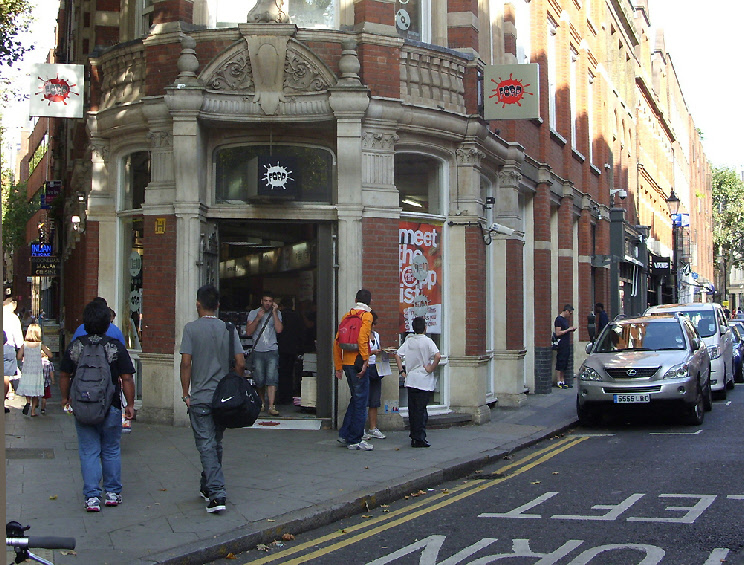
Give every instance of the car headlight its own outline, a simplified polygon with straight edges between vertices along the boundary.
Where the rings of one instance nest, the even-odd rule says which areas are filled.
[[[679,364],[672,367],[666,371],[662,378],[667,379],[686,378],[688,375],[688,366],[687,362],[682,364]]]
[[[594,369],[590,367],[586,366],[582,366],[582,367],[579,373],[579,379],[582,380],[599,381],[603,380],[602,376]]]
[[[721,347],[719,346],[709,346],[708,349],[710,356],[711,360],[717,359],[721,354]]]

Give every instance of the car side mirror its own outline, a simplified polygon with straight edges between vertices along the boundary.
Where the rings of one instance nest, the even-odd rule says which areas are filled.
[[[593,342],[588,342],[585,348],[585,350],[587,354],[591,354],[594,344]]]
[[[700,349],[701,347],[701,340],[698,338],[694,338],[692,344],[693,342],[693,350],[696,351]]]

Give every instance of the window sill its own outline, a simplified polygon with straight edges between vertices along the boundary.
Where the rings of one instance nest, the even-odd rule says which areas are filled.
[[[586,159],[583,154],[580,153],[577,149],[573,148],[572,149],[572,154],[575,159],[580,162],[583,163],[587,160]]]
[[[590,171],[596,175],[596,176],[600,176],[601,174],[601,170],[596,166],[594,164],[590,164]]]
[[[567,144],[567,140],[556,131],[552,129],[550,131],[550,137],[557,142],[563,147]]]

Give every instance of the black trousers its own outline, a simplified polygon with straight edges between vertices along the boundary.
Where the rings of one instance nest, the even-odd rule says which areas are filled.
[[[433,392],[407,387],[408,397],[408,410],[409,414],[410,438],[413,440],[426,440],[426,426],[428,419],[427,405],[430,401]]]

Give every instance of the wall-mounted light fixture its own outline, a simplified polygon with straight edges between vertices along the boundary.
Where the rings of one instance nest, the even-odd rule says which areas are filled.
[[[84,231],[84,227],[82,224],[81,219],[82,218],[78,215],[71,216],[72,229],[77,232],[79,233],[83,233]]]

